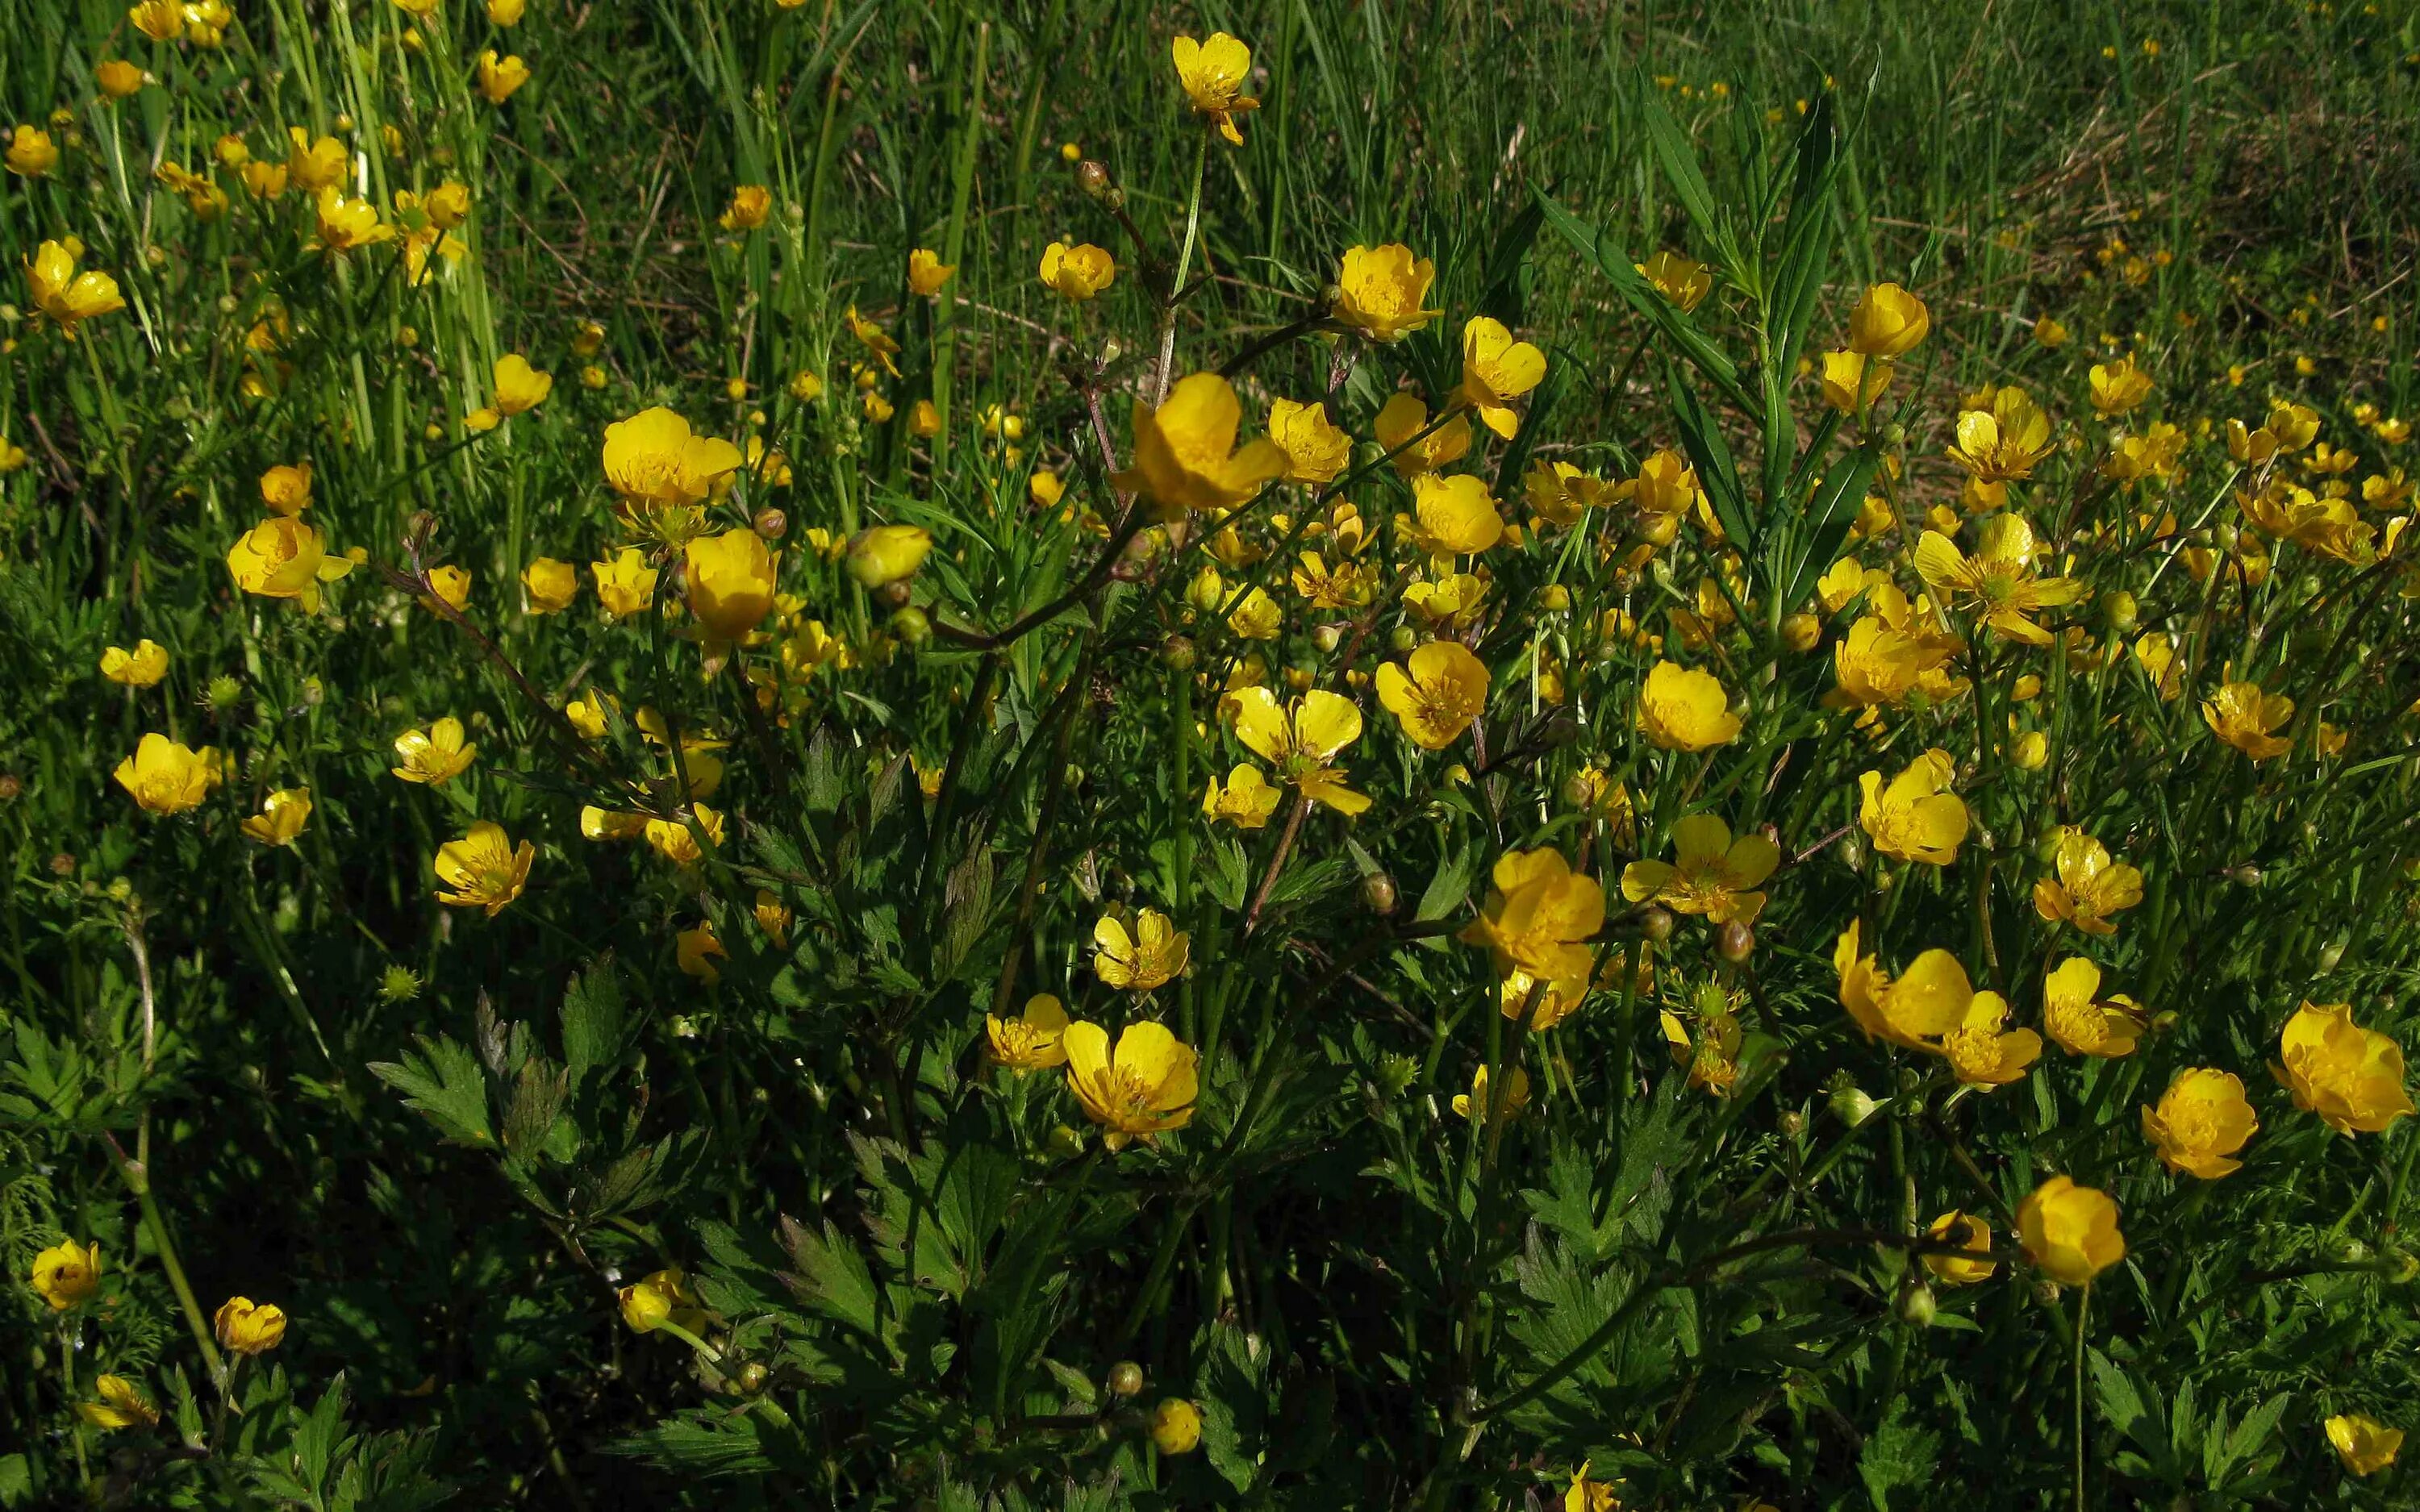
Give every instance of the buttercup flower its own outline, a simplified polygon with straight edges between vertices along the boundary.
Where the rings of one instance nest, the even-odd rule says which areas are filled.
[[[1970,1086],[1993,1087],[2019,1080],[2040,1054],[2040,1039],[2031,1028],[2003,1029],[2009,1011],[2005,998],[1995,992],[1979,992],[1972,996],[1958,1026],[1944,1036],[1941,1048],[1961,1081]]]
[[[2033,468],[2052,453],[2054,446],[2049,417],[2020,389],[2010,384],[1993,391],[1988,404],[1962,409],[1956,421],[1956,439],[1947,455],[1980,484],[1991,485],[2030,477]]]
[[[1485,665],[1465,646],[1452,640],[1432,640],[1415,648],[1402,667],[1393,662],[1382,663],[1375,675],[1375,687],[1381,704],[1396,717],[1407,737],[1424,749],[1440,749],[1455,741],[1484,710],[1491,678]]]
[[[1490,889],[1478,918],[1457,936],[1466,943],[1487,946],[1500,977],[1516,969],[1544,980],[1587,980],[1593,954],[1585,943],[1604,926],[1603,887],[1595,878],[1573,872],[1559,852],[1550,849],[1505,852],[1493,866]]]
[[[656,407],[605,427],[602,464],[607,483],[628,502],[689,506],[706,500],[729,474],[740,468],[745,458],[738,447],[720,438],[694,435],[686,420],[667,408]]]
[[[2180,1072],[2155,1107],[2141,1108],[2141,1126],[2162,1164],[2171,1171],[2182,1171],[2205,1180],[2214,1180],[2240,1169],[2242,1163],[2231,1158],[2259,1127],[2241,1080],[2232,1073],[2208,1068],[2193,1068]]]
[[[131,652],[113,645],[106,648],[99,665],[102,675],[111,682],[136,688],[154,687],[163,679],[168,669],[169,657],[164,648],[147,638],[138,640],[137,646]]]
[[[1098,1025],[1080,1021],[1068,1025],[1062,1035],[1067,1083],[1089,1119],[1105,1129],[1104,1144],[1115,1151],[1139,1137],[1148,1141],[1161,1134],[1181,1129],[1190,1121],[1198,1088],[1198,1054],[1157,1022],[1144,1021],[1127,1026],[1112,1047],[1107,1032]]]
[[[1443,311],[1422,307],[1435,278],[1435,266],[1429,258],[1415,258],[1408,247],[1391,242],[1375,248],[1352,247],[1343,254],[1338,284],[1340,298],[1331,311],[1331,317],[1380,342],[1393,342],[1423,327]]]
[[[2357,1476],[2368,1476],[2394,1464],[2405,1435],[2401,1429],[2389,1427],[2364,1413],[2332,1415],[2325,1423],[2325,1434],[2348,1471]]]
[[[1734,839],[1729,825],[1718,814],[1699,813],[1683,817],[1670,826],[1676,859],[1669,863],[1651,858],[1631,862],[1623,871],[1621,886],[1624,898],[1635,903],[1654,901],[1679,913],[1706,917],[1712,923],[1755,922],[1765,902],[1765,894],[1757,890],[1780,864],[1779,846],[1760,833],[1744,834]]]
[[[219,1344],[229,1351],[245,1356],[255,1356],[277,1349],[286,1334],[287,1319],[276,1304],[256,1304],[247,1298],[236,1295],[224,1304],[213,1318]]]
[[[1463,340],[1463,375],[1460,395],[1493,432],[1509,440],[1518,432],[1518,418],[1509,402],[1533,391],[1545,375],[1545,357],[1533,344],[1516,340],[1503,324],[1486,316],[1476,316],[1466,324]]]
[[[534,857],[534,845],[524,839],[516,849],[501,826],[488,820],[474,823],[464,837],[440,846],[432,867],[442,887],[437,895],[440,902],[453,906],[481,907],[490,918],[522,894]]]
[[[307,460],[298,464],[273,466],[263,471],[258,486],[263,503],[273,515],[297,517],[312,503],[313,468]]]
[[[126,305],[115,279],[100,270],[76,271],[76,264],[81,253],[56,240],[43,240],[26,265],[29,294],[35,305],[58,325],[62,334],[72,338],[80,322],[124,309]]]
[[[877,325],[861,316],[853,303],[846,307],[844,318],[854,338],[872,354],[892,378],[901,377],[895,360],[901,350],[899,343]]]
[[[886,525],[868,528],[850,543],[845,559],[852,577],[869,591],[912,577],[932,548],[931,533],[920,526]]]
[[[1329,484],[1342,471],[1350,457],[1353,438],[1331,423],[1324,407],[1317,403],[1306,405],[1280,397],[1273,402],[1269,424],[1270,438],[1284,452],[1287,463],[1283,476],[1286,482],[1313,485]]]
[[[501,105],[530,79],[532,70],[517,54],[500,57],[494,49],[483,49],[476,59],[475,73],[478,90],[491,105]]]
[[[682,973],[711,985],[720,981],[720,971],[713,964],[715,958],[728,959],[727,951],[715,933],[711,921],[701,921],[697,926],[675,933],[675,965]]]
[[[1345,786],[1345,774],[1334,764],[1336,756],[1357,740],[1363,728],[1360,711],[1352,701],[1323,689],[1311,689],[1283,711],[1268,688],[1255,686],[1229,695],[1236,737],[1308,797],[1351,817],[1369,808],[1371,798]]]
[[[1148,1433],[1158,1453],[1165,1456],[1181,1456],[1194,1451],[1202,1438],[1202,1414],[1193,1404],[1181,1398],[1163,1399],[1155,1409],[1148,1423]]]
[[[1564,529],[1576,524],[1587,510],[1607,504],[1616,495],[1616,486],[1593,474],[1585,472],[1569,463],[1541,461],[1534,463],[1524,478],[1524,492],[1532,510],[1545,522]]]
[[[207,746],[199,752],[157,733],[144,734],[134,754],[122,760],[112,775],[144,810],[163,815],[186,811],[199,805],[216,784],[215,753]]]
[[[2030,527],[2021,516],[2003,513],[1983,522],[1978,553],[1970,559],[1946,536],[1934,531],[1925,532],[1916,549],[1916,566],[1925,582],[1953,598],[1970,600],[1985,625],[2006,638],[2039,647],[2052,644],[2053,636],[2027,616],[2043,609],[2074,603],[2086,594],[2085,584],[2074,579],[2035,577],[2034,561],[2040,550]]]
[[[1889,387],[1895,369],[1891,362],[1870,358],[1854,350],[1844,349],[1827,352],[1822,360],[1820,384],[1824,400],[1832,408],[1847,415],[1868,409],[1879,401]]]
[[[1474,1072],[1470,1091],[1466,1094],[1455,1094],[1451,1101],[1452,1111],[1458,1117],[1471,1122],[1503,1122],[1518,1117],[1530,1102],[1530,1085],[1525,1070],[1516,1063],[1504,1079],[1500,1097],[1491,1106],[1489,1069],[1482,1062]]]
[[[1047,994],[1030,996],[1018,1017],[1004,1019],[996,1014],[985,1014],[985,1029],[992,1057],[997,1063],[1020,1072],[1063,1065],[1068,1057],[1062,1040],[1070,1023],[1060,999]]]
[[[726,208],[720,215],[718,224],[724,231],[740,232],[761,227],[768,218],[772,202],[770,190],[764,185],[745,184],[735,188]]]
[[[1711,270],[1705,264],[1668,251],[1657,251],[1645,263],[1634,265],[1635,270],[1656,292],[1686,313],[1693,312],[1711,290],[1713,282]]]
[[[28,178],[43,177],[58,162],[59,152],[49,133],[32,125],[22,124],[12,128],[8,147],[0,155],[9,172]]]
[[[641,612],[649,608],[659,573],[637,548],[624,548],[613,559],[591,563],[600,601],[608,613],[619,619]]]
[[[147,81],[147,76],[140,67],[125,59],[108,59],[98,64],[94,69],[94,78],[103,96],[112,100],[121,100],[136,93]]]
[[[406,781],[440,787],[469,768],[478,748],[466,742],[463,724],[451,716],[438,718],[427,730],[411,729],[395,738],[394,747],[400,764],[391,769],[393,775]]]
[[[1462,459],[1468,452],[1472,433],[1466,413],[1452,411],[1432,430],[1425,405],[1409,392],[1399,392],[1388,398],[1372,424],[1376,440],[1388,454],[1400,477],[1415,479]]]
[[[2257,762],[2287,753],[2291,748],[2291,741],[2273,733],[2291,721],[2296,704],[2288,696],[2267,693],[2258,684],[2247,681],[2230,681],[2222,686],[2211,700],[2202,702],[2201,715],[2219,739]]]
[[[1239,147],[1243,140],[1233,116],[1258,108],[1259,101],[1241,93],[1251,68],[1251,52],[1243,42],[1222,31],[1202,41],[1183,35],[1172,39],[1172,57],[1179,79],[1195,110],[1207,116],[1227,142]]]
[[[1083,242],[1072,246],[1054,240],[1046,247],[1039,268],[1039,281],[1073,302],[1087,301],[1113,284],[1116,269],[1111,254],[1097,245]]]
[[[2090,934],[2114,934],[2116,927],[2106,917],[2142,902],[2143,875],[2133,866],[2114,861],[2104,844],[2072,825],[2060,826],[2055,851],[2055,876],[2040,879],[2035,886],[2034,900],[2038,914],[2046,920],[2070,923]]]
[[[2114,417],[2132,410],[2147,399],[2155,386],[2150,376],[2138,367],[2131,355],[2111,363],[2093,365],[2088,372],[2089,393],[2094,409],[2104,417]]]
[[[98,1243],[80,1246],[70,1241],[44,1250],[35,1257],[28,1278],[33,1288],[53,1311],[65,1311],[93,1299],[100,1292],[102,1265]]]
[[[1188,961],[1188,934],[1174,928],[1167,916],[1146,907],[1135,914],[1131,928],[1119,911],[1106,912],[1096,923],[1094,934],[1095,949],[1094,966],[1097,977],[1109,986],[1140,992],[1156,989],[1183,973]]]
[[[696,829],[684,818],[649,818],[644,821],[640,832],[649,847],[675,866],[690,867],[701,862],[706,853],[695,830],[704,830],[706,840],[719,846],[722,843],[724,829],[721,814],[702,802],[692,802]],[[693,799],[703,764],[710,767],[719,781],[720,768],[707,751],[688,749],[684,742],[684,764],[689,768]]]
[[[1178,381],[1156,410],[1138,399],[1133,409],[1134,466],[1114,478],[1118,488],[1149,496],[1164,517],[1172,518],[1188,511],[1223,511],[1247,501],[1261,486],[1285,473],[1290,458],[1275,441],[1261,437],[1238,448],[1236,442],[1242,416],[1241,404],[1228,379],[1215,373],[1196,373]]]
[[[1415,512],[1408,533],[1435,560],[1492,550],[1503,538],[1504,527],[1496,501],[1482,479],[1470,473],[1447,477],[1427,473],[1414,479]]]
[[[497,360],[492,370],[495,408],[503,416],[511,417],[535,408],[550,395],[553,380],[551,373],[535,370],[520,353],[510,353]]]
[[[1203,795],[1202,811],[1213,821],[1228,823],[1239,829],[1259,829],[1264,827],[1280,799],[1281,789],[1267,782],[1258,767],[1249,763],[1236,763],[1223,786],[1214,774]]]
[[[1934,1240],[1958,1243],[1966,1250],[1988,1257],[1991,1247],[1991,1231],[1985,1220],[1953,1209],[1935,1218],[1927,1227],[1927,1236]],[[1955,1254],[1926,1253],[1922,1261],[1928,1272],[1942,1284],[1952,1286],[1972,1285],[1991,1278],[1997,1271],[1997,1262],[1990,1258],[1971,1259]]]
[[[547,557],[540,557],[532,561],[523,570],[521,576],[529,613],[551,614],[566,609],[576,598],[579,592],[577,570],[573,563]]]
[[[113,1374],[101,1374],[95,1381],[95,1391],[101,1399],[96,1402],[78,1402],[75,1409],[82,1421],[107,1431],[157,1425],[160,1415],[158,1407],[144,1397],[131,1380]]]
[[[919,297],[936,297],[956,271],[956,266],[941,263],[938,255],[929,249],[918,248],[909,253],[907,278],[910,293]]]
[[[2018,1211],[2019,1240],[2029,1260],[2055,1280],[2069,1286],[2088,1286],[2097,1275],[2123,1258],[2127,1248],[2118,1227],[2118,1206],[2100,1190],[2076,1184],[2070,1177],[2056,1176],[2044,1182],[2024,1199]]]
[[[1714,674],[1699,669],[1685,669],[1668,661],[1658,661],[1640,687],[1636,714],[1637,726],[1652,744],[1668,750],[1699,751],[1725,745],[1736,738],[1743,725],[1740,717],[1728,711],[1728,696]]]
[[[744,640],[772,609],[780,557],[754,530],[742,527],[716,536],[696,536],[688,543],[686,579],[690,609],[710,640],[726,643]]]
[[[1949,789],[1956,764],[1947,751],[1935,748],[1921,754],[1885,787],[1880,771],[1868,771],[1859,778],[1861,799],[1859,821],[1878,852],[1907,861],[1941,866],[1950,865],[1968,831],[1969,818],[1964,803]]]
[[[693,1335],[707,1325],[706,1316],[679,1268],[668,1268],[652,1273],[617,1291],[617,1304],[627,1326],[640,1334],[651,1333],[667,1324]]]
[[[468,569],[450,563],[430,568],[427,574],[431,594],[419,596],[421,604],[434,611],[439,602],[458,612],[467,605],[473,582],[472,575]]]
[[[1897,284],[1885,283],[1868,287],[1850,316],[1848,345],[1852,350],[1869,357],[1890,359],[1902,356],[1922,341],[1930,330],[1929,311],[1920,300]]]
[[[2123,1057],[2133,1052],[2143,1028],[2135,1003],[2120,994],[2104,1002],[2096,1000],[2102,976],[2100,967],[2091,961],[2079,957],[2066,960],[2045,976],[2043,986],[2043,1022],[2049,1037],[2070,1054],[2108,1058]]]
[[[1834,956],[1840,1002],[1866,1033],[1913,1049],[1940,1050],[1940,1041],[1962,1026],[1977,995],[1962,964],[1946,949],[1924,950],[1896,980],[1882,969],[1877,956],[1860,954],[1861,926],[1853,918],[1837,941]]]
[[[313,807],[310,790],[305,787],[272,791],[264,798],[261,811],[241,821],[240,830],[246,838],[259,844],[271,847],[290,845],[305,826]]]
[[[349,198],[334,186],[318,191],[315,203],[317,231],[315,247],[333,254],[354,251],[393,239],[396,233],[395,226],[380,220],[376,206],[366,199]]]
[[[2413,1103],[2405,1088],[2405,1064],[2400,1047],[2389,1035],[2354,1025],[2350,1004],[2315,1004],[2305,1001],[2286,1025],[2281,1037],[2280,1064],[2272,1065],[2273,1073],[2291,1093],[2297,1107],[2315,1113],[2340,1134],[2384,1132],[2396,1119],[2413,1112]]]

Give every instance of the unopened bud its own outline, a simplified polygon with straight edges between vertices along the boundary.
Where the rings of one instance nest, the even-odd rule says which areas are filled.
[[[2132,632],[2139,622],[2139,605],[2135,595],[2129,592],[2118,590],[2104,594],[2100,600],[2100,608],[2104,624],[2113,631],[2122,634]]]
[[[1195,644],[1189,638],[1174,634],[1162,642],[1160,654],[1163,664],[1174,671],[1188,671],[1195,665],[1197,655]]]
[[[1099,161],[1087,159],[1079,163],[1077,171],[1079,186],[1088,194],[1098,197],[1113,186],[1108,167]]]
[[[1931,1288],[1921,1280],[1903,1288],[1897,1300],[1897,1315],[1902,1321],[1918,1328],[1928,1327],[1933,1319],[1937,1309],[1936,1299]]]
[[[1108,1375],[1108,1388],[1112,1395],[1122,1397],[1131,1397],[1140,1393],[1145,1383],[1144,1372],[1140,1365],[1132,1361],[1120,1361],[1112,1365]]]
[[[1746,961],[1754,949],[1755,936],[1752,928],[1743,921],[1734,919],[1722,925],[1717,934],[1717,950],[1723,959],[1733,964],[1739,964]]]
[[[1846,1127],[1854,1129],[1868,1121],[1879,1109],[1880,1103],[1853,1084],[1834,1088],[1829,1100],[1830,1110]]]
[[[767,508],[757,512],[752,520],[752,529],[761,537],[769,541],[779,540],[785,536],[788,524],[785,514],[778,509]]]
[[[922,609],[910,606],[900,609],[889,623],[892,633],[904,643],[912,646],[922,645],[930,638],[931,630],[929,619]]]
[[[2247,862],[2239,864],[2229,869],[2226,873],[2228,879],[2237,885],[2248,888],[2258,888],[2263,881],[2262,869],[2256,863]]]
[[[1360,885],[1362,901],[1371,911],[1382,917],[1391,916],[1397,907],[1399,891],[1389,872],[1376,872],[1363,877]]]
[[[1660,943],[1669,939],[1675,928],[1675,918],[1669,911],[1660,906],[1649,906],[1640,916],[1641,933],[1648,940]]]
[[[1784,644],[1795,653],[1803,653],[1812,650],[1822,640],[1822,622],[1816,615],[1804,611],[1788,616],[1782,623],[1781,632]]]

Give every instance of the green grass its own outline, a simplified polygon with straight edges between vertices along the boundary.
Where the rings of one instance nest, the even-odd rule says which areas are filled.
[[[245,0],[223,47],[151,43],[97,0],[0,0],[0,125],[43,126],[64,156],[48,177],[0,179],[0,264],[79,237],[127,309],[70,343],[12,272],[0,296],[0,1505],[1555,1505],[1584,1460],[1628,1506],[2408,1504],[2409,1468],[2355,1477],[2327,1444],[2332,1414],[2366,1412],[2398,1427],[2415,1387],[2408,1122],[2351,1138],[2297,1108],[2267,1070],[2298,1002],[2411,1041],[2420,632],[2403,561],[2269,542],[2238,503],[2228,420],[2311,406],[2361,480],[2415,470],[2420,26],[2410,5],[1379,6],[541,1],[509,31],[459,0]],[[1239,373],[1248,435],[1275,397],[1331,398],[1383,566],[1368,608],[1319,610],[1286,585],[1326,501],[1279,488],[1249,507],[1228,601],[1262,585],[1286,607],[1274,641],[1188,605],[1209,532],[1124,517],[1131,409],[1156,374],[1165,280],[1062,154],[1103,166],[1164,267],[1184,237],[1198,161],[1200,234],[1175,306],[1175,375],[1216,368],[1322,308],[1344,248],[1400,240],[1435,260],[1443,319],[1391,347],[1325,330],[1279,343]],[[1399,601],[1412,508],[1370,419],[1399,386],[1435,409],[1461,378],[1457,333],[1494,315],[1548,357],[1512,442],[1463,464],[1519,519],[1530,462],[1568,462],[1615,479],[1684,448],[1711,484],[1736,557],[1688,524],[1650,563],[1626,505],[1497,549],[1466,635],[1494,675],[1481,744],[1410,745],[1366,679],[1421,636]],[[2013,499],[2088,592],[2074,657],[1975,633],[1953,667],[1974,688],[1877,720],[1826,709],[1833,647],[1867,608],[1824,612],[1825,646],[1782,639],[1837,553],[1919,590],[1908,559],[1927,509],[1958,506],[1961,396],[2020,383],[2052,413],[2060,444]],[[783,634],[726,659],[684,636],[684,615],[599,617],[586,566],[630,538],[599,466],[605,425],[659,405],[786,458],[787,481],[744,469],[711,530],[782,515]],[[1852,918],[1897,971],[1929,947],[2038,1026],[2052,964],[2086,954],[2149,1022],[2142,1049],[2113,1061],[2046,1050],[2023,1081],[1962,1089],[1941,1057],[1868,1041],[1840,1007],[1833,946]],[[298,193],[202,218],[152,172],[209,171],[222,132],[282,156],[284,128],[337,134],[390,220],[396,191],[470,185],[474,210],[415,287],[392,247],[318,253]],[[1163,1022],[1202,1055],[1200,1104],[1181,1133],[1111,1152],[1055,1072],[1014,1076],[984,1060],[985,1013],[1048,991],[1078,1019]],[[1356,700],[1367,721],[1342,763],[1372,810],[1240,832],[1202,822],[1202,775],[1253,760],[1218,711],[1228,677],[1255,657]],[[1488,952],[1459,942],[1501,853],[1548,846],[1613,894],[1596,964],[1652,955],[1643,991],[1610,969],[1573,1018],[1549,1031],[1493,1012]],[[1771,826],[1790,862],[1744,962],[1619,895],[1625,862],[1670,855],[1676,819]],[[232,588],[224,559],[260,514],[255,480],[307,456],[330,547],[366,554],[317,615]],[[1869,425],[1832,417],[1800,371],[1887,279],[1920,294],[1932,332]],[[1856,779],[1939,746],[1976,832],[1947,869],[1877,858],[1857,825]],[[2153,1160],[2136,1110],[2196,1065],[2242,1076],[2261,1121],[2241,1172],[2208,1183]],[[2058,1288],[2023,1257],[2015,1205],[2054,1173],[2108,1190],[2131,1249],[2089,1291]],[[1651,746],[1632,718],[1652,655],[1601,623],[1621,609],[1739,700],[1741,738],[1704,757]],[[2072,824],[2146,874],[2106,941],[2038,915],[2051,828]],[[1223,27],[1254,50],[1245,146],[1201,144],[1169,40]],[[536,846],[527,892],[493,917],[439,906],[439,847],[486,819]],[[1094,922],[1113,904],[1150,906],[1190,933],[1191,970],[1148,996],[1103,985]],[[189,814],[144,813],[109,774],[147,732],[229,754],[223,789]],[[2296,700],[2290,755],[2256,764],[2211,738],[2198,704],[2226,675]],[[1917,1228],[1961,1207],[1989,1219],[1998,1273],[1985,1285],[1924,1285]],[[1654,1011],[1737,1014],[1728,1097],[1688,1084]],[[869,592],[840,548],[867,525],[914,523],[938,544],[914,582]],[[214,1381],[209,1316],[231,1294],[290,1316],[283,1345]],[[1693,319],[1623,287],[1623,270],[1660,248],[1727,264]],[[462,718],[478,754],[442,788],[389,776],[396,735]],[[615,1290],[668,1266],[714,1315],[687,1331],[633,1332]],[[682,825],[707,853],[688,867],[581,832],[584,804]],[[2180,426],[2180,476],[2119,486],[2099,471],[2113,430]],[[101,1294],[55,1313],[20,1282],[62,1240],[98,1243]],[[2164,701],[2110,632],[2106,594],[2171,636],[2187,692]],[[1038,284],[1049,239],[1093,240],[1117,256],[1116,284],[1071,305]],[[853,391],[852,305],[902,344],[889,424]],[[479,436],[498,356],[520,352],[556,385],[543,406]],[[2121,422],[2093,414],[2086,372],[2129,351],[2158,378],[2152,399]],[[1480,1068],[1530,1078],[1529,1107],[1499,1129],[1450,1110]],[[683,810],[696,753],[669,730],[722,741],[720,835]],[[290,849],[239,833],[266,793],[307,786],[309,825]],[[515,579],[540,555],[582,565],[570,612],[527,614]],[[72,1412],[116,1372],[165,1416],[105,1433]],[[473,632],[413,602],[416,574],[469,568]],[[814,619],[851,656],[756,698]],[[1146,1414],[1165,1397],[1197,1404],[1202,1446],[1159,1454]],[[471,59],[493,46],[535,75],[507,104],[477,92]],[[712,922],[726,953],[710,986],[676,966],[676,934]],[[1592,763],[1637,797],[1635,827],[1570,796]],[[98,674],[104,647],[159,641],[158,687]],[[605,735],[567,736],[553,710],[575,692],[618,701]],[[943,303],[910,296],[907,254],[931,247],[957,266]],[[762,229],[717,225],[734,188],[771,191]],[[1870,484],[1898,522],[1869,540],[1840,533]],[[124,57],[158,77],[112,104],[94,67]],[[1731,609],[1740,623],[1685,648],[1675,611]],[[761,888],[797,913],[784,942],[752,917]],[[1065,515],[1028,492],[1037,467],[1065,481]]]

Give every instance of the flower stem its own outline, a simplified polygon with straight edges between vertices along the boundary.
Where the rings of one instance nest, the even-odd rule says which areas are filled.
[[[113,1138],[108,1139],[120,1174],[138,1203],[144,1224],[213,1381],[220,1381],[221,1362],[209,1324],[181,1265],[150,1187],[147,1165],[128,1158]]]
[[[1163,296],[1158,363],[1153,389],[1152,408],[1156,409],[1164,402],[1172,379],[1171,374],[1178,299],[1185,285],[1198,237],[1200,211],[1211,130],[1205,125],[1199,137],[1197,160],[1188,199],[1186,232],[1173,274]]]

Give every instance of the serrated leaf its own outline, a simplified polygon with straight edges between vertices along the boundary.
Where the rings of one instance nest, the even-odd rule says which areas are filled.
[[[449,1039],[415,1037],[420,1049],[397,1062],[371,1063],[367,1070],[403,1094],[407,1104],[429,1119],[445,1137],[467,1143],[490,1146],[496,1142],[490,1130],[487,1084],[479,1064],[466,1048]]]

